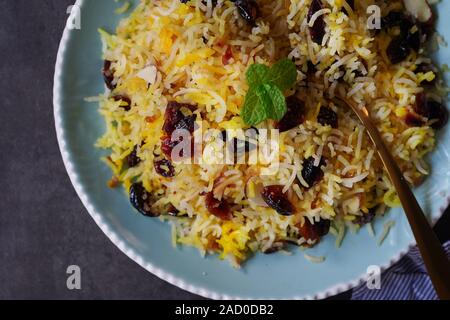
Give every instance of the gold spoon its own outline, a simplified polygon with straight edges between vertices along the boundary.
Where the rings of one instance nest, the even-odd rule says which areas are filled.
[[[407,217],[426,267],[438,296],[442,300],[450,300],[450,263],[440,243],[433,230],[430,226],[423,212],[395,160],[383,141],[379,132],[371,119],[367,108],[359,106],[348,99],[338,97],[338,99],[350,107],[356,114],[367,130],[369,136],[374,144],[381,159],[396,190]]]

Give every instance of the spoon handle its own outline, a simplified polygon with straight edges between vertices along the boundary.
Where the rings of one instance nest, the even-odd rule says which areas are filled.
[[[429,224],[423,212],[395,160],[383,141],[379,132],[372,121],[366,108],[361,108],[352,102],[343,99],[346,104],[350,106],[367,129],[369,136],[375,145],[378,153],[396,190],[405,212],[412,230],[425,265],[438,296],[441,300],[450,300],[450,262],[445,253],[438,239]]]

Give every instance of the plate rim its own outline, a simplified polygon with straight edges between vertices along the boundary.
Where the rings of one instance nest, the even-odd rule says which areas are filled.
[[[61,100],[62,80],[63,76],[62,67],[66,58],[67,45],[73,30],[68,29],[66,23],[58,49],[55,67],[53,89],[53,106],[56,134],[59,148],[65,168],[72,184],[79,198],[91,217],[111,242],[122,252],[132,260],[146,270],[161,279],[171,284],[184,290],[203,297],[218,300],[266,300],[261,298],[232,296],[194,285],[183,279],[161,269],[150,263],[118,237],[105,221],[102,214],[95,209],[90,200],[82,185],[79,181],[78,175],[74,168],[67,146],[65,139],[65,130],[62,125],[62,120],[61,113],[63,109]],[[339,283],[322,291],[310,295],[294,296],[289,299],[294,300],[308,300],[323,299],[340,294],[353,288],[367,281],[369,275],[363,274],[350,281]],[[394,256],[386,263],[379,268],[383,272],[401,259],[416,244],[414,240],[409,245]],[[433,226],[442,216],[447,208],[450,204],[450,194],[444,200],[444,206],[440,208],[438,213],[431,222]],[[76,0],[74,5],[81,8],[86,0]],[[278,298],[267,298],[267,300],[276,300]]]

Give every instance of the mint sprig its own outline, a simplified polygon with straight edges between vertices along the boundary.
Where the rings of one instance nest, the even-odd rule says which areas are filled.
[[[295,65],[291,60],[284,58],[276,63],[270,68],[262,64],[254,64],[250,66],[246,74],[247,81],[249,85],[249,89],[246,96],[241,116],[246,124],[252,126],[256,125],[267,119],[271,119],[277,121],[281,120],[287,111],[287,107],[284,92],[289,89],[295,84],[297,77],[297,70]]]

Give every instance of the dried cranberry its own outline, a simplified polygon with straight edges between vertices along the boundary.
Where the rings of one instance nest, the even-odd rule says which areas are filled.
[[[445,106],[438,102],[432,100],[428,102],[429,110],[429,119],[434,121],[431,127],[437,130],[443,128],[448,122],[449,114],[447,109]]]
[[[400,34],[392,39],[386,51],[386,53],[391,63],[396,64],[405,60],[412,51],[410,50],[419,51],[422,43],[422,29],[420,24],[415,24],[412,18],[399,11],[391,11],[388,15],[382,18],[382,28],[385,29],[396,27],[400,27]],[[417,30],[412,33],[413,26],[417,26]]]
[[[119,106],[122,108],[126,111],[130,111],[131,109],[131,100],[128,96],[122,95],[116,95],[114,96],[113,97],[114,101],[119,101],[124,102]],[[125,105],[122,104],[125,103]]]
[[[228,46],[222,58],[222,61],[223,65],[228,65],[233,57],[233,53],[231,47],[232,46]]]
[[[285,132],[297,127],[304,122],[306,117],[305,113],[306,113],[305,107],[303,102],[296,97],[292,96],[287,99],[287,112],[280,122],[278,122],[276,128],[280,130],[280,132]]]
[[[312,27],[309,28],[310,32],[311,38],[315,43],[320,44],[322,43],[323,38],[325,34],[325,29],[326,25],[324,20],[323,15],[317,18],[314,23]],[[313,0],[310,7],[308,14],[308,22],[309,22],[315,13],[324,8],[321,0]]]
[[[410,45],[409,45],[407,40],[403,37],[405,36],[400,35],[400,36],[395,37],[390,43],[387,49],[386,48],[386,53],[388,57],[392,64],[396,64],[401,62],[405,60],[409,55],[411,51]]]
[[[131,153],[129,155],[128,154],[127,161],[129,168],[132,168],[138,165],[141,161],[141,160],[137,155],[137,150],[138,146],[136,145]]]
[[[314,226],[315,226],[319,236],[322,237],[328,234],[329,232],[331,223],[330,220],[321,219],[320,221],[315,223]]]
[[[174,101],[168,103],[165,114],[165,121],[163,126],[163,130],[166,134],[170,136],[176,129],[183,129],[188,128],[193,130],[193,127],[186,126],[191,120],[185,120],[186,116],[183,114],[182,109],[184,108],[193,111],[197,108],[195,106],[188,104],[179,103]],[[192,117],[191,115],[187,117]],[[194,121],[195,123],[195,118]]]
[[[162,160],[155,160],[154,163],[155,171],[160,175],[167,178],[174,177],[175,175],[175,169],[173,165],[170,160],[164,159],[160,159]]]
[[[314,241],[321,240],[319,239],[324,236],[329,233],[330,227],[330,221],[328,220],[320,220],[320,221],[313,224],[311,224],[309,220],[305,218],[305,221],[303,225],[298,225],[299,232],[300,236],[304,238],[306,240]]]
[[[142,214],[146,216],[153,217],[158,217],[161,213],[156,213],[152,207],[157,200],[151,193],[147,192],[141,183],[134,183],[130,189],[130,201],[134,208]]]
[[[169,103],[166,109],[164,119],[165,117],[165,121],[163,125],[163,131],[169,135],[171,135],[176,129],[176,124],[183,118],[183,114],[180,110],[179,104],[175,102],[169,102]]]
[[[338,128],[338,117],[337,113],[333,111],[330,107],[322,106],[317,117],[317,121],[321,124],[325,126],[328,125],[335,129]]]
[[[217,217],[222,220],[228,221],[232,219],[233,217],[230,206],[227,201],[224,200],[226,199],[219,200],[214,197],[214,193],[212,192],[208,192],[205,197],[205,201],[206,207],[211,214]]]
[[[237,7],[238,11],[241,16],[246,22],[252,26],[256,26],[256,20],[259,16],[260,14],[259,10],[258,5],[255,0],[236,0],[235,3],[236,8]]]
[[[183,115],[183,109],[194,111],[196,108],[196,106],[188,104],[178,103],[173,101],[168,104],[166,109],[165,116],[165,121],[163,127],[163,131],[167,134],[161,138],[162,142],[162,150],[167,158],[171,159],[171,154],[174,147],[179,144],[183,140],[177,141],[172,141],[172,135],[175,130],[186,130],[192,134],[195,130],[195,121],[197,116],[193,114],[191,115]],[[191,140],[190,142],[192,150],[194,149],[194,145]],[[191,152],[192,156],[195,153]],[[192,141],[192,136],[190,138]],[[184,155],[179,155],[182,157]]]
[[[282,215],[288,216],[294,214],[294,207],[288,199],[285,193],[283,193],[283,186],[279,185],[271,185],[273,186],[268,186],[264,188],[262,192],[262,196],[265,202],[272,208]]]
[[[428,101],[427,100],[426,94],[422,92],[423,93],[418,93],[416,96],[415,103],[413,107],[414,111],[418,114],[425,117],[429,117]]]
[[[105,60],[102,72],[103,72],[104,81],[108,89],[113,90],[117,87],[115,86],[117,85],[113,84],[114,78],[114,73],[111,69],[111,66],[112,62],[107,60]]]
[[[427,118],[430,120],[434,120],[432,127],[435,129],[440,129],[444,127],[448,121],[448,111],[445,106],[440,103],[436,101],[427,99],[425,93],[420,93],[416,95],[416,102],[414,106],[414,110],[417,114]],[[409,114],[405,120],[409,126],[420,126],[425,124],[421,118],[419,123],[418,121],[414,121],[414,114]],[[420,118],[416,116],[418,119]]]
[[[303,161],[303,167],[301,173],[303,178],[310,188],[312,187],[322,180],[324,176],[324,172],[322,171],[321,166],[327,165],[324,159],[322,158],[318,167],[314,166],[315,160],[315,159],[311,157]]]
[[[414,22],[408,17],[398,12],[391,12],[382,20],[384,28],[394,27],[396,26],[400,27],[400,34],[392,39],[386,51],[386,53],[391,63],[396,64],[405,60],[411,52],[411,50],[418,52],[422,43],[422,33],[420,25],[416,25],[418,29],[413,32]]]

